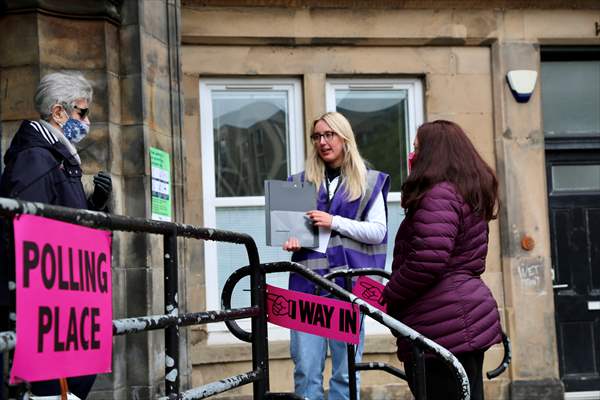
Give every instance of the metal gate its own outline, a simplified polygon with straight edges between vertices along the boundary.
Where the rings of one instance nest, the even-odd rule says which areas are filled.
[[[469,383],[463,367],[450,352],[384,313],[327,279],[296,263],[284,262],[261,264],[254,240],[248,235],[234,232],[175,223],[157,221],[15,200],[0,197],[0,218],[10,222],[15,215],[24,214],[35,215],[89,227],[115,231],[135,232],[163,235],[164,284],[165,314],[113,320],[113,335],[122,335],[145,331],[163,329],[165,337],[165,358],[175,360],[165,364],[165,396],[160,399],[203,399],[246,384],[253,383],[253,398],[258,400],[279,398],[300,399],[294,393],[274,393],[269,391],[269,367],[266,304],[266,273],[290,271],[300,274],[340,299],[356,304],[362,312],[411,342],[416,356],[418,400],[426,400],[424,352],[428,352],[448,365],[454,373],[458,387],[463,399],[469,399]],[[178,250],[177,241],[178,237],[234,243],[245,246],[249,263],[232,274],[226,283],[222,294],[223,310],[187,313],[180,313],[177,300],[178,282]],[[220,322],[224,321],[235,338],[252,343],[252,371],[229,377],[181,392],[179,377],[179,327]],[[231,294],[239,279],[250,275],[251,297],[251,307],[231,309]],[[352,360],[351,370],[381,369],[404,379],[402,371],[382,363],[355,364]],[[0,332],[0,352],[14,350],[16,339],[13,324],[12,331]],[[244,318],[251,318],[251,332],[243,331],[235,321]],[[348,275],[387,273],[380,270],[362,270],[363,272],[344,272]],[[14,252],[12,241],[8,240],[3,251]],[[504,369],[509,361],[505,353]],[[14,311],[14,288],[11,307]],[[14,281],[14,267],[13,273],[8,279]]]

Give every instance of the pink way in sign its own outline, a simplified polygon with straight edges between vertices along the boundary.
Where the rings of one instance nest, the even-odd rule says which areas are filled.
[[[267,285],[267,314],[269,322],[284,327],[358,345],[359,339],[359,328],[360,318],[358,307],[348,302],[298,292]]]
[[[35,381],[111,372],[112,322],[111,233],[30,215],[21,215],[14,218],[15,258],[16,275],[17,339],[11,381]]]
[[[383,299],[382,297],[385,286],[379,282],[365,276],[360,276],[357,280],[354,286],[353,290],[353,294],[362,299],[371,305],[377,308],[382,311],[386,312],[386,306],[381,304]]]

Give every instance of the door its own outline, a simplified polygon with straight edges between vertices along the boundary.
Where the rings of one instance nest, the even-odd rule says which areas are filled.
[[[560,373],[567,392],[600,390],[600,150],[575,152],[547,152],[547,170],[549,193],[549,208],[552,244],[552,260],[554,271],[554,292]]]
[[[566,398],[591,399],[600,399],[600,46],[542,48],[541,83],[543,122],[546,156],[546,164],[552,259],[556,325],[560,375],[567,393]]]

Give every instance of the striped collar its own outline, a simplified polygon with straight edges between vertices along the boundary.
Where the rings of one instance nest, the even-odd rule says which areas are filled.
[[[50,144],[52,145],[58,141],[57,137],[41,123],[37,121],[29,121],[30,125]]]
[[[40,120],[38,121],[31,121],[36,123],[40,126],[45,129],[45,131],[51,134],[51,138],[53,138],[57,141],[63,144],[71,155],[71,159],[75,161],[77,164],[81,165],[81,160],[77,150],[73,144],[65,137],[61,130],[57,129],[45,120]],[[52,145],[55,143],[51,143]]]

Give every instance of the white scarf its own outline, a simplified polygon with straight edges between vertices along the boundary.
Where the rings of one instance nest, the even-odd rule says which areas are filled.
[[[39,122],[45,127],[53,133],[56,137],[69,151],[72,156],[76,161],[81,166],[81,160],[75,147],[69,141],[64,135],[61,130],[56,128],[45,120],[40,119]]]

